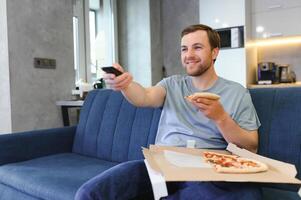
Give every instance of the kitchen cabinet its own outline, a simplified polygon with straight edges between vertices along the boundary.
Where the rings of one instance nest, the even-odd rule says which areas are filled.
[[[215,29],[229,27],[240,26],[244,26],[245,24],[245,5],[244,0],[200,0],[199,4],[200,8],[200,23],[206,24],[207,25]]]
[[[223,28],[228,27],[232,27],[243,26],[245,35],[244,40],[245,44],[247,42],[250,36],[251,30],[251,0],[200,0],[200,7],[199,11],[200,19],[200,23],[208,25],[215,29]],[[235,48],[221,49],[217,58],[215,65],[215,69],[217,74],[222,77],[239,83],[245,87],[249,84],[255,83],[255,75],[257,64],[257,53],[255,47],[250,47],[248,48],[245,47],[241,48]]]
[[[292,8],[301,6],[301,0],[252,0],[252,13],[265,12],[267,12],[282,9]]]
[[[301,18],[301,0],[286,0],[288,1],[280,0],[252,0],[252,39],[258,39],[274,37],[289,36],[301,35],[301,26],[299,22]]]

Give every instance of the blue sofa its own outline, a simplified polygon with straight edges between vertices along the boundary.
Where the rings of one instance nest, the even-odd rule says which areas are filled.
[[[128,103],[119,92],[115,92],[111,90],[94,90],[89,93],[82,108],[79,124],[73,127],[60,128],[25,132],[20,133],[0,135],[0,200],[7,200],[69,200],[74,199],[78,200],[101,199],[152,199],[151,187],[143,161],[141,146],[147,147],[154,142],[161,111],[161,108],[137,108]],[[252,98],[262,124],[260,130],[260,142],[259,153],[263,155],[295,164],[299,172],[298,177],[301,178],[301,125],[299,117],[301,110],[301,88],[287,88],[283,89],[250,89]],[[262,185],[265,199],[299,199],[296,192],[297,186],[292,185],[268,184]]]

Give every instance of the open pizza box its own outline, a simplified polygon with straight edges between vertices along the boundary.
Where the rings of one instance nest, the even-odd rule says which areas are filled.
[[[238,182],[250,182],[273,183],[279,183],[296,184],[301,185],[301,181],[296,178],[297,172],[294,165],[268,158],[240,148],[235,145],[230,143],[227,148],[227,151],[219,150],[210,150],[219,153],[231,154],[231,153],[241,157],[257,160],[268,165],[268,170],[264,172],[243,174],[221,173],[217,173],[210,164],[206,163],[202,158],[203,152],[208,150],[204,149],[199,149],[178,147],[174,147],[151,145],[149,149],[143,148],[143,152],[145,159],[145,163],[152,183],[155,199],[159,199],[160,197],[167,196],[166,182],[173,181],[215,181]],[[298,193],[301,197],[301,188]]]

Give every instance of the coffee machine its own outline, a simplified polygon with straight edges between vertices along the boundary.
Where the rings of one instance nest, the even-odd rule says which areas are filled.
[[[270,84],[279,83],[279,67],[273,62],[262,62],[258,64],[257,77],[257,83],[260,84]]]

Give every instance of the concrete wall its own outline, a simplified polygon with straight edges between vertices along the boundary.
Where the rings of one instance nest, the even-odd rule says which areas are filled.
[[[162,79],[162,69],[163,65],[162,48],[161,19],[161,0],[143,0],[139,1],[133,0],[123,0],[118,2],[118,26],[119,36],[118,34],[119,42],[119,63],[126,69],[134,75],[134,80],[145,86],[150,86],[155,84]]]
[[[162,0],[162,28],[161,26],[162,32],[162,39],[163,49],[164,65],[166,69],[166,74],[167,76],[175,74],[181,74],[185,73],[182,67],[180,60],[180,43],[181,39],[180,36],[182,29],[190,25],[199,23],[199,0],[191,0],[187,1],[181,0]]]
[[[12,132],[20,131],[56,127],[62,126],[62,122],[60,110],[54,103],[58,100],[69,99],[71,95],[71,90],[74,85],[73,53],[72,12],[72,0],[54,0],[50,1],[44,0],[25,0],[21,1],[17,0],[7,0],[8,37],[9,59],[11,104],[12,120]],[[37,69],[33,67],[33,61],[34,57],[51,58],[56,59],[57,64],[56,69]]]
[[[150,50],[151,48],[150,25],[150,7],[149,0],[123,0],[118,2],[118,27],[119,33],[118,37],[119,41],[119,61],[121,65],[133,75],[134,80],[138,82],[144,86],[149,86],[152,84],[151,71],[151,54]]]
[[[118,6],[119,54],[119,61],[123,66],[125,68],[133,74],[135,80],[145,86],[154,85],[163,78],[163,65],[166,70],[166,75],[179,74],[184,73],[180,60],[180,34],[183,28],[189,25],[199,23],[199,5],[198,0],[191,0],[187,1],[179,0],[143,0],[139,1],[131,0],[118,1]]]
[[[7,11],[6,1],[0,1],[0,56],[0,95],[1,93],[0,102],[0,134],[3,133],[11,132],[11,111],[10,92],[9,71],[9,60],[8,53],[7,22],[7,16],[6,9]]]
[[[162,9],[161,8],[161,0],[150,0],[150,23],[151,31],[150,29],[151,39],[151,64],[152,82],[153,86],[163,78],[163,61],[162,38],[162,34],[161,19],[162,21],[161,13]]]

